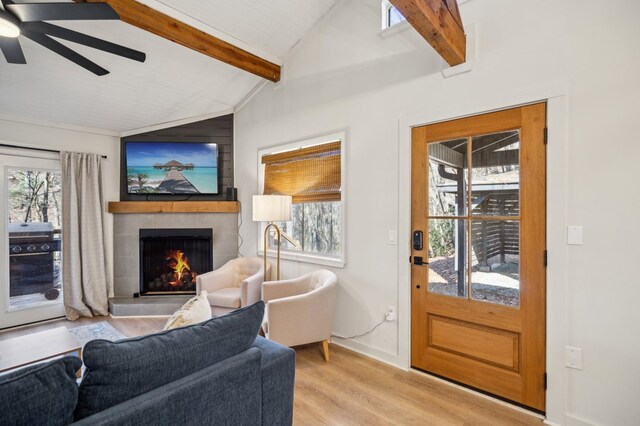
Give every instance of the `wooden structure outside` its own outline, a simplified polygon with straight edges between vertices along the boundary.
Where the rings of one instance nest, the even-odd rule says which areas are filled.
[[[494,258],[499,257],[499,263],[504,264],[507,260],[507,255],[519,256],[519,226],[518,222],[501,221],[480,221],[473,223],[471,231],[472,237],[472,242],[474,246],[472,265],[477,264],[489,268],[491,267],[489,260]]]
[[[498,217],[519,217],[519,174],[517,170],[473,178],[471,193],[471,215]],[[508,255],[519,256],[519,225],[517,221],[492,221],[479,220],[471,222],[471,239],[473,246],[471,257],[471,265],[479,265],[489,268],[489,260],[499,256],[499,263],[505,263]],[[439,185],[436,189],[439,193],[456,195],[457,215],[464,215],[467,191],[465,184],[468,163],[466,139],[431,144],[429,148],[429,160],[438,166],[438,172],[443,177],[456,180],[456,184]],[[472,168],[505,167],[518,167],[520,152],[518,147],[519,135],[518,130],[501,133],[473,137]],[[458,263],[458,283],[464,284],[464,260],[466,256],[464,232],[464,228],[459,221],[458,238],[456,246]],[[445,172],[445,167],[454,168],[455,173]],[[464,295],[462,289],[459,294]]]

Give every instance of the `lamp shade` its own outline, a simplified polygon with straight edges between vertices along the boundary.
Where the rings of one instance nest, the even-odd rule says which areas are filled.
[[[275,222],[282,221],[287,221],[291,220],[291,209],[292,197],[290,196],[278,195],[253,195],[253,221]]]

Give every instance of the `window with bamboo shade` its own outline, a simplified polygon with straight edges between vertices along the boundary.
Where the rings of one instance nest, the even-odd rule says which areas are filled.
[[[339,201],[341,197],[341,141],[328,143],[302,148],[296,150],[267,155],[263,156],[261,160],[265,167],[264,188],[263,193],[267,195],[291,195],[293,203],[332,201]]]
[[[277,224],[285,231],[300,243],[300,247],[295,247],[286,241],[282,242],[281,250],[288,250],[292,253],[301,254],[312,258],[323,257],[342,259],[343,234],[342,229],[342,139],[329,140],[325,139],[322,143],[301,143],[261,151],[259,161],[264,170],[263,181],[263,195],[292,195],[292,221]],[[271,240],[270,247],[275,247],[275,242]]]

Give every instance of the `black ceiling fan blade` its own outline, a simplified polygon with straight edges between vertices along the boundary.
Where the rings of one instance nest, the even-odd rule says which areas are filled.
[[[23,52],[17,38],[13,38],[3,37],[0,36],[0,49],[4,55],[8,63],[17,64],[26,64],[26,60]]]
[[[22,30],[22,35],[47,48],[86,69],[99,76],[105,75],[110,72],[103,68],[48,36],[42,33],[26,30]]]
[[[23,29],[41,32],[51,36],[57,37],[120,56],[141,62],[146,61],[146,54],[126,47],[61,27],[44,22],[33,22],[23,24]]]
[[[27,22],[57,20],[120,20],[119,15],[106,3],[27,3],[17,4],[5,4],[5,8],[17,16],[21,22]]]

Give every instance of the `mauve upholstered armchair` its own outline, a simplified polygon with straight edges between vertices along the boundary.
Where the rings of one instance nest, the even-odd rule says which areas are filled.
[[[223,315],[238,308],[253,304],[261,299],[261,287],[264,280],[270,280],[271,265],[267,262],[267,274],[263,274],[263,259],[259,257],[234,258],[218,269],[198,276],[196,280],[198,294],[203,290],[207,291],[207,297],[212,308],[212,315],[217,316]]]
[[[306,274],[298,278],[278,281],[264,282],[262,286],[262,297],[266,305],[265,317],[262,327],[266,338],[290,347],[315,342],[322,342],[322,346],[325,360],[329,362],[329,348],[337,289],[337,276],[332,272],[324,269]]]

